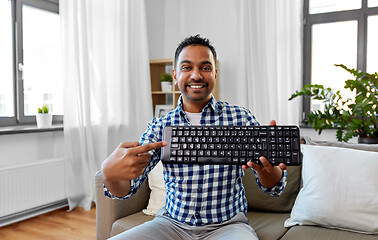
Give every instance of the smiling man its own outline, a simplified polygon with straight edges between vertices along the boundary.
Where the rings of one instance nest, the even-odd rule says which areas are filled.
[[[151,239],[189,239],[259,239],[250,225],[246,217],[247,205],[242,178],[244,174],[243,169],[252,168],[247,174],[254,174],[257,182],[263,191],[273,196],[279,196],[285,187],[287,180],[286,166],[282,163],[278,166],[273,166],[262,156],[260,165],[249,162],[244,166],[234,165],[165,164],[164,169],[165,188],[167,193],[165,207],[159,210],[154,220],[145,223],[113,237],[112,239],[133,239],[138,240]],[[220,125],[247,126],[259,124],[250,111],[240,106],[234,106],[224,102],[215,100],[211,93],[216,83],[217,72],[216,65],[216,53],[214,48],[207,39],[196,35],[187,38],[180,43],[175,53],[175,65],[172,75],[181,92],[177,107],[162,118],[154,118],[148,125],[147,129],[138,142],[121,144],[103,163],[102,168],[105,195],[112,198],[125,199],[132,197],[137,191],[149,173],[161,159],[161,150],[167,143],[162,141],[163,130],[165,126],[178,125],[182,126],[195,125]],[[275,121],[270,122],[274,125]]]
[[[211,93],[216,82],[217,73],[215,56],[215,50],[202,45],[189,45],[183,44],[176,50],[175,61],[175,69],[173,69],[172,74],[174,80],[182,94],[183,100],[184,110],[188,112],[200,112],[203,108],[211,99]]]

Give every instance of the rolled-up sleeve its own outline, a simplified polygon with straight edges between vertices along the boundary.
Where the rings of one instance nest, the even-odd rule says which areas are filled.
[[[287,182],[287,171],[285,170],[283,171],[283,175],[280,181],[275,186],[271,188],[267,188],[261,185],[261,184],[258,178],[257,172],[253,169],[251,169],[255,175],[256,181],[258,185],[265,193],[275,197],[279,197],[283,192],[286,186]]]

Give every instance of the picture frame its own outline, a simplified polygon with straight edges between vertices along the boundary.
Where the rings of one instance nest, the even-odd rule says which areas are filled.
[[[155,108],[155,117],[158,118],[164,117],[166,114],[172,110],[173,110],[173,109],[172,105],[156,105]]]

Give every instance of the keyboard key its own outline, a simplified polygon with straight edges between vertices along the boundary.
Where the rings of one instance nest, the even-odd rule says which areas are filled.
[[[198,157],[197,160],[198,163],[203,164],[230,164],[232,163],[231,158],[219,158],[221,157],[216,158],[202,157]]]
[[[278,158],[274,157],[270,159],[272,164],[275,165],[280,165],[278,164],[284,162],[283,158]]]
[[[291,138],[291,144],[293,148],[291,149],[295,150],[299,150],[299,143],[297,138]]]
[[[299,152],[295,152],[297,151],[293,152],[292,153],[292,164],[300,164],[301,162],[300,156]]]
[[[255,157],[261,157],[262,156],[267,157],[268,155],[267,156],[267,151],[255,151],[254,154]]]

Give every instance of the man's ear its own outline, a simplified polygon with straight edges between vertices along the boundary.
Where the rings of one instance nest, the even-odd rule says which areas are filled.
[[[172,77],[174,81],[174,84],[177,85],[176,72],[174,68],[172,71]]]

